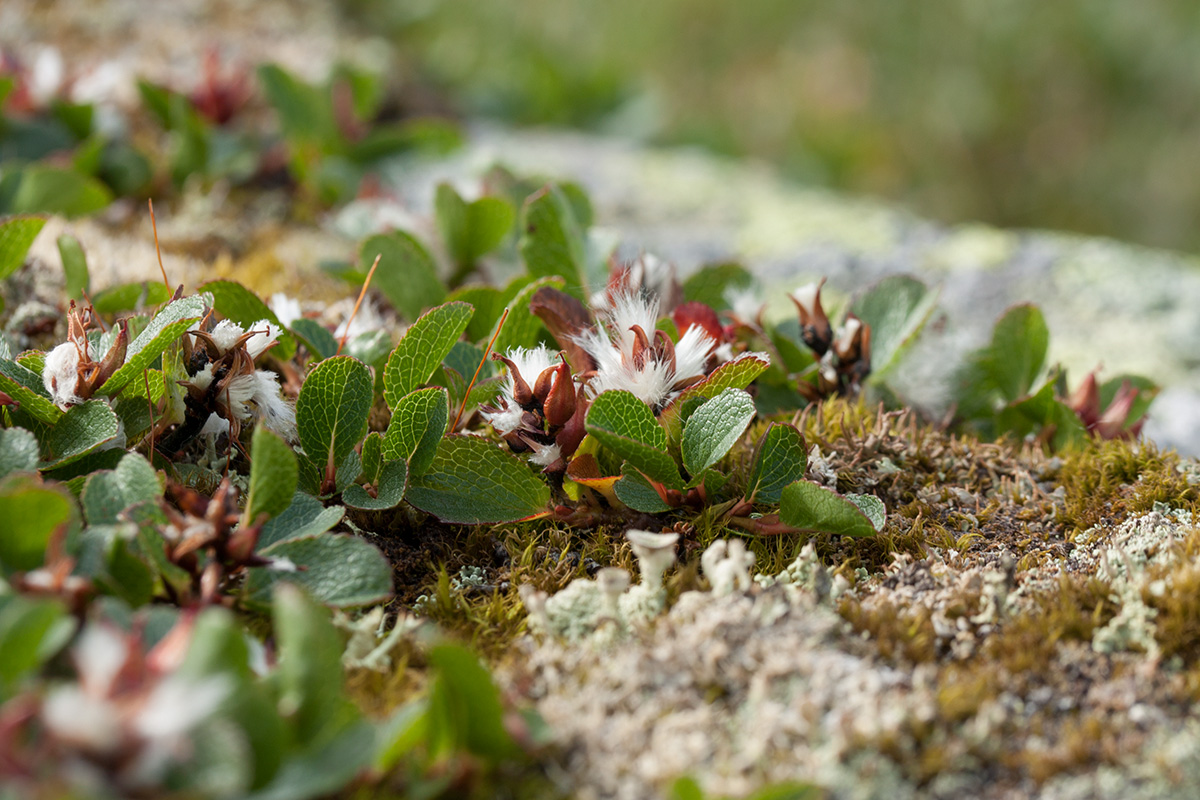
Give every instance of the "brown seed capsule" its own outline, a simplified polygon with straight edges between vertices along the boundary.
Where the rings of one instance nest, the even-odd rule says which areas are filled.
[[[819,357],[824,355],[832,344],[833,334],[831,325],[821,303],[820,292],[825,281],[823,277],[819,282],[807,285],[793,292],[790,296],[798,311],[802,338],[806,345]]]
[[[494,353],[492,358],[503,362],[508,368],[510,377],[513,383],[513,399],[524,409],[528,410],[536,406],[534,393],[526,382],[513,362],[499,353]]]
[[[555,371],[555,367],[548,367],[539,374],[534,384],[533,391],[534,398],[536,402],[541,403],[545,402],[550,393]]]
[[[635,337],[631,353],[634,368],[640,370],[644,367],[645,361],[651,350],[651,343],[646,333],[641,326],[635,324],[628,329],[633,332]]]
[[[558,428],[566,424],[576,412],[576,391],[571,376],[570,369],[564,359],[558,366],[542,374],[551,373],[555,376],[552,388],[548,392],[543,408],[545,419],[552,429]]]
[[[93,391],[98,389],[125,363],[127,350],[129,341],[127,329],[127,321],[123,320],[119,323],[118,335],[101,362],[98,371],[93,379]]]

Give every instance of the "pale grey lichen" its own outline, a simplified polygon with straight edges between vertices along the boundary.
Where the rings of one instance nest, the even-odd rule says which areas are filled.
[[[1092,645],[1097,652],[1108,653],[1135,650],[1145,653],[1148,658],[1157,659],[1160,650],[1156,637],[1156,610],[1145,604],[1143,591],[1160,596],[1170,590],[1170,578],[1151,581],[1150,567],[1173,565],[1179,558],[1175,545],[1193,525],[1191,512],[1156,503],[1153,511],[1128,519],[1116,526],[1099,526],[1089,529],[1078,536],[1069,560],[1075,567],[1093,571],[1111,586],[1110,600],[1121,608],[1112,619],[1094,631]]]
[[[349,635],[342,657],[342,665],[347,668],[367,669],[383,673],[390,671],[392,667],[391,652],[404,638],[422,627],[426,623],[401,611],[389,630],[383,607],[378,605],[354,619],[341,609],[334,612],[333,622],[336,627]]]
[[[803,548],[795,560],[775,576],[763,575],[756,575],[753,580],[760,586],[767,588],[776,585],[786,585],[811,591],[821,600],[828,599],[835,602],[852,589],[850,582],[842,575],[831,576],[818,557],[813,543],[809,542]]]

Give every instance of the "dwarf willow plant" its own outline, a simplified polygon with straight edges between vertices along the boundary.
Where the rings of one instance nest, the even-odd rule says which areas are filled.
[[[827,472],[809,479],[810,451],[793,416],[829,396],[895,397],[887,381],[935,308],[937,294],[910,277],[888,277],[828,314],[818,282],[795,291],[796,317],[767,321],[753,277],[736,265],[711,265],[681,282],[670,265],[647,255],[626,263],[606,256],[590,236],[587,200],[569,186],[527,187],[497,179],[518,197],[488,196],[469,202],[442,186],[436,203],[440,248],[400,231],[367,238],[355,257],[407,326],[396,340],[388,330],[335,333],[315,320],[273,308],[235,280],[212,280],[190,295],[161,285],[118,287],[69,306],[66,340],[21,352],[0,335],[0,652],[0,701],[26,703],[29,747],[12,762],[22,778],[39,779],[59,752],[99,769],[111,792],[129,791],[140,758],[159,765],[149,783],[197,792],[309,796],[334,791],[365,771],[406,771],[415,791],[457,757],[497,766],[522,757],[491,683],[469,653],[445,647],[427,654],[439,677],[431,691],[380,726],[367,721],[341,694],[341,643],[326,614],[385,602],[392,594],[392,568],[375,543],[429,525],[486,525],[543,519],[582,528],[654,515],[663,529],[699,515],[756,536],[805,531],[864,538],[883,532],[888,516],[879,497],[842,492]],[[1151,392],[1144,382],[1097,385],[1094,376],[1064,402],[1061,373],[1044,367],[1046,328],[1035,308],[1021,306],[999,322],[991,345],[971,356],[960,401],[962,416],[989,433],[1034,433],[1057,443],[1077,434],[1132,435]],[[73,738],[68,704],[91,692],[88,701],[122,719],[120,759],[86,736]],[[197,756],[186,763],[157,751],[140,720],[160,718],[159,695],[169,689],[194,701],[164,732],[188,743]],[[0,279],[18,269],[45,220],[19,216],[0,223]],[[352,630],[347,664],[383,664],[388,651],[373,623]],[[269,618],[277,649],[271,662],[229,611]],[[86,258],[76,242],[59,241],[66,279],[75,290],[88,285]],[[128,686],[89,676],[96,651],[137,672]],[[503,287],[466,282],[485,264],[515,274]],[[278,103],[305,93],[272,72]],[[341,152],[331,139],[317,148],[331,158]],[[212,765],[237,764],[218,779]]]

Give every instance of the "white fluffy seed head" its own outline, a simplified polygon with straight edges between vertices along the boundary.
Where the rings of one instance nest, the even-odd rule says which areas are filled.
[[[591,330],[575,338],[596,362],[596,375],[589,384],[589,392],[594,396],[611,389],[629,391],[653,408],[659,408],[670,398],[673,388],[679,381],[704,375],[707,358],[716,344],[700,326],[694,326],[688,329],[675,347],[675,366],[657,360],[651,351],[644,351],[640,365],[633,358],[636,335],[631,328],[639,325],[648,338],[654,336],[660,307],[658,297],[627,292],[616,297],[611,311],[605,314],[603,329]]]
[[[55,347],[46,355],[43,371],[43,384],[52,397],[55,404],[62,410],[83,401],[75,392],[79,376],[79,350],[73,342],[68,341]]]

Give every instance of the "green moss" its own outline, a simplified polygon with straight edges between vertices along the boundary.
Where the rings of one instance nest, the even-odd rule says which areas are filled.
[[[1157,501],[1176,507],[1196,511],[1200,495],[1178,469],[1179,457],[1173,452],[1161,453],[1152,443],[1119,441],[1095,441],[1078,450],[1068,453],[1058,479],[1066,494],[1060,519],[1076,533],[1109,520],[1121,520],[1128,516],[1151,511]]]

